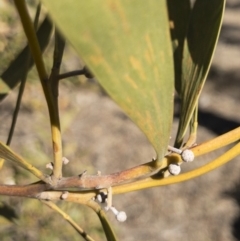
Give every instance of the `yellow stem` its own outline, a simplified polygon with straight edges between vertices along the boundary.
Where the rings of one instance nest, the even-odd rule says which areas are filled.
[[[23,26],[26,35],[28,40],[30,49],[33,56],[34,61],[41,81],[45,81],[47,84],[48,78],[48,76],[45,67],[42,57],[41,51],[38,43],[37,36],[36,38],[34,27],[28,12],[26,4],[24,0],[14,0],[17,9]],[[46,84],[44,86],[46,89]]]
[[[240,155],[240,143],[238,143],[232,148],[221,156],[217,158],[209,163],[201,167],[183,174],[162,179],[158,179],[148,178],[143,180],[137,181],[133,183],[120,185],[121,186],[112,187],[112,190],[113,194],[119,194],[134,191],[140,190],[153,187],[167,185],[173,184],[189,180],[190,179],[197,177],[213,170],[221,166],[230,161],[235,157],[239,155]]]
[[[25,160],[16,154],[6,145],[0,142],[0,158],[2,158],[6,160],[9,160],[16,163],[17,164],[30,172],[37,177],[43,181],[47,183],[49,183],[49,176],[45,174],[39,170],[31,164],[29,163]]]
[[[112,187],[112,194],[118,194],[140,190],[148,188],[160,186],[173,184],[181,182],[186,181],[199,176],[211,171],[217,168],[231,160],[235,157],[240,154],[240,142],[232,148],[221,156],[207,164],[201,167],[189,172],[182,174],[178,176],[172,176],[167,178],[163,177],[149,177],[142,180],[136,181],[132,183],[122,184]],[[206,153],[222,147],[236,141],[240,139],[240,128],[237,128],[225,134],[214,139],[204,143],[192,149],[197,156],[202,155]],[[69,193],[68,197],[65,201],[75,202],[87,205],[88,201],[92,199],[100,190],[84,191],[80,193]],[[176,154],[171,154],[163,159],[161,168],[166,168],[171,162],[177,163],[181,162],[180,156]],[[49,192],[49,199],[58,200],[61,193],[58,193],[57,197],[53,196],[53,192]],[[147,166],[148,168],[151,167],[151,163],[142,165],[144,166],[139,168],[143,168],[144,173],[150,170],[145,170]],[[135,173],[134,168],[132,169],[133,173]],[[129,173],[129,181],[131,175]],[[102,181],[97,182],[102,184]],[[98,208],[97,205],[93,207]]]
[[[94,239],[87,234],[86,233],[70,216],[59,208],[56,204],[50,201],[41,200],[41,202],[45,204],[52,209],[57,212],[72,226],[85,240],[90,241],[94,241]]]
[[[26,6],[25,0],[14,0],[17,9],[24,29],[28,42],[38,73],[43,89],[47,103],[50,117],[51,125],[52,138],[53,144],[54,160],[53,181],[62,178],[62,145],[60,129],[60,125],[58,109],[51,90],[50,83],[48,79],[48,75],[46,71],[41,52],[34,28]]]
[[[90,207],[96,212],[100,220],[105,233],[106,237],[108,241],[117,241],[116,235],[115,234],[110,224],[107,219],[105,211],[101,208],[99,204],[92,200],[91,200],[86,204]]]
[[[195,156],[200,156],[202,155],[210,152],[223,147],[224,146],[228,145],[236,141],[240,140],[240,127],[237,128],[227,133],[217,137],[213,139],[196,146],[191,149],[194,153]]]

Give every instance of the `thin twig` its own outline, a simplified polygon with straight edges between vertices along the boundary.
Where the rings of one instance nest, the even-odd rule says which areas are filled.
[[[85,69],[80,69],[82,70],[77,70],[68,72],[63,74],[58,75],[58,80],[59,80],[75,76],[81,75],[85,75],[86,71],[85,73]]]
[[[55,41],[53,57],[53,62],[51,74],[49,79],[51,84],[53,93],[55,98],[55,100],[58,104],[57,97],[58,99],[58,91],[59,81],[58,76],[60,72],[61,63],[62,63],[63,54],[65,47],[65,40],[59,32],[57,28],[55,28]]]
[[[58,80],[59,80],[75,76],[80,75],[85,75],[86,78],[94,78],[93,74],[90,71],[87,67],[86,65],[83,69],[79,70],[72,71],[62,74],[58,75]]]
[[[41,200],[42,204],[43,203],[61,215],[75,230],[87,241],[94,241],[94,239],[85,232],[71,217],[57,206],[56,204],[50,201],[47,201]]]
[[[22,98],[24,91],[27,78],[28,74],[28,68],[31,60],[31,56],[30,51],[28,51],[26,59],[25,72],[23,77],[22,78],[19,89],[16,105],[13,115],[12,121],[6,144],[9,146],[11,142],[13,135],[15,127],[17,120],[18,115],[20,108]],[[41,3],[39,3],[37,9],[36,14],[34,20],[34,28],[36,31],[38,24],[39,18],[41,10]]]

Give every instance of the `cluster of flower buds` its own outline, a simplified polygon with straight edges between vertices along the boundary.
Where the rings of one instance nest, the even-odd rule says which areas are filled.
[[[106,211],[111,210],[115,216],[117,220],[117,221],[122,222],[126,221],[127,217],[126,213],[123,211],[119,211],[113,206],[112,205],[112,193],[111,191],[107,193],[105,192],[100,192],[96,197],[97,201],[101,203],[107,203],[107,206],[105,208]],[[108,189],[111,190],[111,188]]]
[[[182,161],[185,162],[192,162],[194,159],[194,153],[192,151],[188,149],[182,150],[169,146],[168,145],[168,150],[178,154],[181,155]],[[180,174],[181,170],[181,168],[179,164],[173,163],[168,166],[168,170],[171,175],[176,175]]]

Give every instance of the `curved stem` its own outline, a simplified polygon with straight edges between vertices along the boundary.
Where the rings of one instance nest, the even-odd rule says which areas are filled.
[[[191,149],[194,153],[195,156],[200,156],[202,155],[210,152],[228,145],[239,140],[240,140],[240,127],[237,128],[224,134],[213,139],[196,146]]]
[[[93,209],[97,214],[100,220],[104,230],[106,237],[108,241],[117,241],[117,239],[115,234],[110,224],[107,219],[106,215],[104,211],[100,206],[99,204],[92,200],[91,199],[88,203],[87,201],[87,205]]]
[[[56,204],[50,201],[41,200],[42,204],[43,203],[58,213],[73,227],[84,239],[84,240],[89,241],[94,241],[94,239],[87,234],[71,217],[57,206]]]
[[[160,179],[148,178],[143,180],[137,181],[133,183],[120,185],[120,186],[113,187],[112,190],[113,194],[119,194],[134,191],[140,190],[153,187],[167,185],[173,184],[189,180],[197,177],[213,170],[221,166],[230,161],[235,157],[239,155],[240,155],[240,143],[238,143],[232,148],[221,156],[217,158],[209,163],[203,166],[183,174],[181,174],[177,176],[172,176],[164,179]]]

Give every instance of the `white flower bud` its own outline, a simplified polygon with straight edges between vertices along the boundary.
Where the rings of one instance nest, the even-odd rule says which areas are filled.
[[[192,162],[194,159],[194,154],[191,150],[188,149],[184,150],[181,154],[182,160],[185,162]]]
[[[62,160],[63,164],[66,165],[70,162],[69,161],[66,157],[63,157]]]
[[[53,163],[51,162],[49,163],[47,163],[46,166],[47,169],[53,170]]]
[[[123,211],[119,211],[114,207],[112,206],[108,209],[112,210],[112,211],[114,214],[116,218],[119,222],[123,222],[126,221],[127,217],[126,213]]]
[[[171,164],[168,166],[168,170],[171,175],[176,175],[180,174],[181,170],[181,167],[179,165],[175,164]]]
[[[62,201],[63,200],[67,199],[69,192],[68,191],[64,191],[61,196]]]
[[[182,160],[185,162],[192,162],[194,159],[194,153],[190,150],[189,149],[183,150],[183,151],[174,147],[168,146],[168,150],[176,153],[181,155]]]
[[[101,203],[103,202],[102,195],[101,194],[97,194],[96,199],[97,197],[98,202]]]

